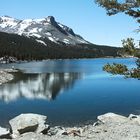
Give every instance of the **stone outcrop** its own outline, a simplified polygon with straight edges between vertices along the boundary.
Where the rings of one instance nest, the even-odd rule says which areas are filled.
[[[28,114],[22,114],[9,121],[10,125],[11,125],[12,133],[12,137],[15,138],[24,133],[31,132],[41,133],[45,133],[45,131],[47,131],[49,127],[46,123],[47,117],[42,115],[35,114],[31,114],[32,113]]]
[[[123,123],[127,121],[127,117],[122,116],[114,113],[106,113],[108,114],[101,115],[97,117],[98,121],[104,124],[117,123],[115,124]]]
[[[0,138],[10,138],[10,131],[8,129],[0,127]]]

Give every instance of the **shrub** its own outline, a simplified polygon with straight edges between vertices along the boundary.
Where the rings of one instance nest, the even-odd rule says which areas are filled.
[[[103,68],[103,70],[113,74],[125,74],[128,70],[127,66],[126,65],[113,63],[112,65],[108,64],[106,64]]]
[[[139,80],[140,76],[140,69],[138,68],[134,68],[130,70],[128,74],[128,77],[134,78],[138,78]]]
[[[137,68],[133,68],[129,70],[128,69],[126,65],[113,63],[112,65],[110,64],[106,64],[103,68],[104,71],[114,74],[119,74],[123,75],[127,78],[135,78],[140,79],[140,59],[136,59],[138,60],[136,62],[138,67]]]
[[[136,60],[136,64],[139,69],[140,67],[140,58]]]

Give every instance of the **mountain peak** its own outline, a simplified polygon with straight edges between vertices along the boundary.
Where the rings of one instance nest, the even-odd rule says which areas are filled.
[[[48,22],[52,24],[56,22],[54,17],[53,16],[49,16],[46,18],[47,22]]]
[[[54,17],[52,16],[48,16],[47,18],[39,19],[28,19],[20,20],[7,16],[2,16],[4,17],[0,17],[0,31],[8,33],[13,33],[15,34],[22,35],[30,37],[34,37],[40,42],[42,42],[41,38],[46,38],[56,43],[63,42],[61,43],[70,44],[81,44],[85,43],[87,44],[88,42],[74,33],[74,31],[70,28],[56,21]]]

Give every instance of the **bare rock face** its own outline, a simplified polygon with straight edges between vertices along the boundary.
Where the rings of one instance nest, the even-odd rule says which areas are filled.
[[[49,127],[46,123],[47,117],[42,115],[34,114],[22,114],[9,121],[10,125],[11,125],[12,133],[12,137],[15,138],[19,136],[21,134],[29,132],[41,133],[45,133],[48,129]]]
[[[0,139],[3,138],[9,138],[10,136],[10,131],[8,129],[0,127]]]

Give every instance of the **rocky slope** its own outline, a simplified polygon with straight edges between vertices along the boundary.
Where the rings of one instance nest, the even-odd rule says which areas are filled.
[[[53,16],[49,16],[45,18],[39,19],[27,19],[23,20],[17,19],[7,16],[3,16],[1,17],[0,18],[0,30],[1,32],[12,33],[20,35],[23,35],[28,37],[32,37],[36,38],[36,41],[43,44],[47,46],[47,44],[44,40],[44,38],[46,38],[53,42],[57,43],[61,42],[67,44],[74,44],[72,45],[79,44],[87,44],[89,43],[80,36],[74,33],[74,31],[70,28],[60,23],[56,22],[55,18]]]

